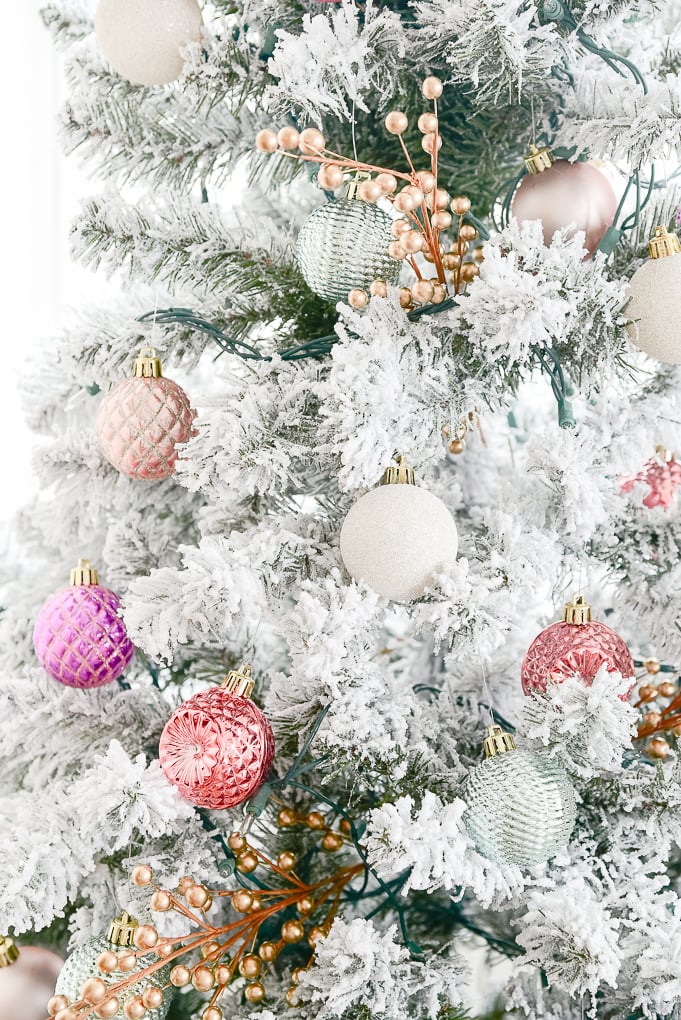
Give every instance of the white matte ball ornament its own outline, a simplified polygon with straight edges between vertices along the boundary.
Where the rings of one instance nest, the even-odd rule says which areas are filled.
[[[132,83],[148,85],[167,84],[180,76],[184,63],[180,50],[189,43],[200,39],[203,22],[201,9],[196,0],[100,0],[95,19],[95,31],[103,55],[117,72]]]
[[[678,299],[681,292],[681,244],[677,235],[668,233],[665,227],[657,227],[649,245],[650,259],[639,268],[631,279],[629,288],[630,300],[625,310],[629,323],[627,328],[632,341],[640,350],[661,362],[681,365],[681,320],[678,309]]]
[[[427,490],[412,484],[393,483],[381,485],[362,496],[352,508],[344,521],[340,536],[340,552],[347,570],[355,580],[364,582],[380,595],[398,602],[406,602],[422,596],[436,574],[447,564],[455,560],[458,547],[458,535],[453,517],[443,502]],[[387,475],[409,471],[402,466],[388,469]]]

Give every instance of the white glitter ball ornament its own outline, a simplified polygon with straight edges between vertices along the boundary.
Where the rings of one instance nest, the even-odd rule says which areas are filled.
[[[630,323],[627,328],[633,343],[646,354],[664,363],[681,364],[681,320],[678,307],[678,297],[681,290],[681,243],[677,235],[668,233],[665,227],[661,226],[656,228],[649,244],[650,259],[639,268],[631,279],[629,287],[630,300],[625,310]]]
[[[133,974],[149,967],[157,958],[153,952],[140,955],[132,972],[115,971],[111,973],[101,973],[96,962],[104,952],[117,952],[127,946],[133,954],[138,952],[134,945],[133,934],[139,923],[125,912],[112,922],[108,933],[96,936],[75,949],[66,960],[57,981],[55,994],[65,996],[71,1004],[80,1001],[83,984],[92,977],[99,978],[108,986],[116,985]],[[169,983],[170,967],[165,965],[140,981],[131,985],[115,997],[119,1000],[119,1009],[113,1016],[118,1019],[128,1015],[124,1012],[127,1001],[140,996],[147,987],[152,986],[164,991]],[[144,1020],[165,1020],[171,1004],[172,990],[166,990],[161,1005],[155,1008],[147,1008]]]
[[[313,292],[327,301],[346,301],[350,291],[356,288],[367,290],[376,279],[392,284],[397,282],[402,264],[401,260],[395,260],[388,253],[388,247],[394,239],[391,230],[393,221],[389,215],[375,205],[354,197],[328,202],[316,209],[304,222],[299,233],[296,252],[298,264],[305,281]]]
[[[442,568],[455,560],[458,547],[458,535],[453,517],[443,502],[426,489],[416,486],[412,469],[407,468],[402,457],[398,467],[388,468],[380,485],[360,498],[347,515],[340,534],[340,552],[347,570],[356,581],[363,581],[379,594],[394,601],[405,602],[420,597]]]
[[[490,860],[500,864],[531,867],[547,861],[567,845],[574,825],[576,810],[574,789],[562,765],[546,755],[524,750],[516,750],[513,737],[498,726],[490,726],[484,743],[485,759],[469,773],[461,794],[468,808],[463,817],[467,831],[480,853]]]
[[[95,29],[97,38],[104,57],[121,76],[136,84],[155,85],[167,84],[180,76],[184,63],[180,50],[191,42],[200,40],[203,22],[201,9],[196,0],[100,0],[95,17]]]

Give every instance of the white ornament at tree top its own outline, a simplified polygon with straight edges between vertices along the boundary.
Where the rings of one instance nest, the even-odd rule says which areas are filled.
[[[203,22],[201,9],[196,0],[100,0],[95,19],[95,30],[103,55],[119,74],[133,83],[148,85],[167,84],[180,76],[185,62],[180,52],[187,44],[200,39]]]
[[[453,516],[442,501],[427,490],[415,484],[413,470],[406,467],[403,458],[399,458],[399,467],[388,468],[380,485],[360,498],[347,515],[340,534],[340,551],[345,566],[353,579],[363,581],[379,594],[395,601],[406,602],[422,596],[438,572],[455,560],[458,547],[458,535]]]
[[[630,300],[626,308],[626,314],[629,321],[628,330],[633,343],[645,353],[662,362],[674,364],[681,364],[681,319],[679,315],[679,294],[681,290],[681,242],[676,234],[667,232],[665,226],[657,226],[649,244],[650,259],[638,268],[630,282]]]

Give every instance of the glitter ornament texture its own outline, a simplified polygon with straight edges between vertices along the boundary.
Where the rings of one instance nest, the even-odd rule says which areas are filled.
[[[185,392],[178,384],[162,376],[161,364],[153,348],[143,348],[135,363],[134,377],[115,385],[103,399],[96,419],[96,431],[101,451],[108,461],[120,472],[130,477],[143,480],[155,480],[166,479],[175,473],[179,445],[186,443],[192,436],[195,413]]]
[[[200,692],[179,707],[168,720],[160,739],[159,756],[164,773],[186,799],[198,806],[219,810],[234,807],[255,794],[267,776],[274,758],[274,737],[268,720],[250,698],[253,685],[248,666],[239,671],[232,671],[222,686]]]
[[[634,274],[629,285],[630,299],[625,310],[629,323],[627,327],[632,342],[644,353],[664,363],[681,364],[681,319],[678,308],[678,296],[681,291],[681,244],[676,234],[668,233],[664,227],[657,227],[649,245],[650,259],[642,264]]]
[[[122,675],[134,655],[134,647],[128,637],[124,622],[119,615],[120,600],[114,592],[98,584],[97,572],[90,568],[88,561],[82,559],[72,574],[72,582],[70,586],[54,594],[45,604],[37,617],[33,637],[35,651],[43,667],[54,679],[67,686],[82,689],[93,689],[112,682]]]
[[[110,933],[96,936],[75,949],[67,959],[57,980],[56,994],[66,996],[72,1003],[79,1000],[82,986],[90,977],[98,977],[108,986],[117,984],[128,977],[147,968],[156,960],[155,954],[148,954],[139,958],[133,970],[126,974],[116,971],[110,974],[101,973],[96,963],[102,953],[119,950],[123,945],[128,945],[136,952],[131,940],[121,941],[112,940]],[[121,1008],[113,1015],[118,1018],[124,1016],[124,1007],[128,1000],[141,995],[145,988],[151,985],[163,989],[167,986],[169,981],[170,967],[166,966],[159,969],[139,982],[132,984],[123,992],[117,994]],[[145,1020],[165,1020],[171,1004],[171,993],[165,990],[163,1002],[156,1008],[148,1008],[145,1014]],[[132,924],[136,926],[136,922],[132,919]]]
[[[619,673],[623,678],[634,677],[634,664],[628,648],[620,636],[605,624],[591,620],[590,608],[579,595],[566,605],[563,621],[550,625],[534,639],[525,656],[521,669],[522,688],[525,694],[530,695],[535,691],[545,693],[548,682],[560,682],[567,677],[578,675],[586,685],[590,685],[599,669],[605,664],[607,671]]]
[[[427,490],[409,482],[401,483],[396,479],[367,492],[351,509],[342,526],[340,537],[340,552],[348,573],[357,581],[363,581],[379,594],[394,601],[405,602],[422,596],[438,571],[455,560],[458,547],[458,534],[453,517],[443,502]]]
[[[540,219],[543,227],[544,243],[549,246],[556,231],[572,224],[577,230],[585,233],[585,248],[592,255],[615,217],[617,202],[613,188],[606,176],[590,163],[558,160],[540,172],[531,172],[522,179],[514,195],[511,207],[511,215],[521,222]]]
[[[391,284],[397,283],[402,263],[388,255],[388,246],[394,239],[391,232],[392,218],[376,205],[353,198],[342,198],[319,207],[304,222],[299,233],[296,252],[298,264],[305,281],[314,293],[328,301],[346,301],[350,291],[357,288],[367,291],[374,280],[379,279]]]
[[[500,726],[491,726],[484,750],[488,756],[470,772],[461,793],[468,807],[463,817],[467,831],[480,853],[495,863],[531,867],[547,861],[567,845],[575,822],[576,809],[574,789],[562,765],[554,759],[525,750],[516,750],[512,736],[502,733]]]
[[[119,74],[133,83],[148,85],[166,84],[178,78],[182,72],[184,61],[180,51],[190,42],[200,40],[203,22],[201,10],[196,0],[100,0],[95,17],[95,32],[104,57]]]
[[[58,955],[43,947],[21,946],[15,949],[11,940],[0,939],[0,1020],[44,1020],[47,1011],[46,1004],[54,993],[55,985],[64,961]],[[8,956],[6,949],[12,946],[12,957]],[[2,962],[11,958],[13,962]],[[18,957],[13,957],[18,950]]]

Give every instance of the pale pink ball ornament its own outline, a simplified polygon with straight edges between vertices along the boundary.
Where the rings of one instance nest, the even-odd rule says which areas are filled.
[[[571,225],[585,234],[584,244],[589,254],[593,254],[615,217],[617,201],[612,185],[604,173],[591,163],[556,160],[548,149],[531,146],[525,163],[528,173],[521,181],[514,195],[511,206],[511,215],[520,222],[540,220],[543,228],[544,243],[549,246],[556,231]]]
[[[190,43],[200,40],[203,24],[202,12],[197,0],[100,0],[95,17],[95,31],[103,56],[121,76],[136,84],[153,85],[166,84],[178,78],[182,73],[184,62],[181,50]]]
[[[101,451],[107,460],[121,473],[133,478],[145,480],[166,479],[175,473],[179,447],[194,435],[193,422],[196,414],[185,391],[175,382],[163,377],[161,362],[153,348],[142,348],[134,363],[134,377],[114,386],[101,402],[96,422],[96,431]]]
[[[64,961],[53,952],[41,947],[26,946],[16,947],[12,939],[0,937],[0,1020],[43,1020],[47,1014],[47,1005],[54,995],[55,985]]]
[[[193,804],[218,810],[232,808],[253,796],[263,783],[271,767],[274,755],[274,737],[268,720],[250,698],[254,684],[249,666],[244,665],[239,671],[231,671],[222,685],[201,691],[179,707],[168,720],[162,734],[159,747],[159,759],[166,778]]]

